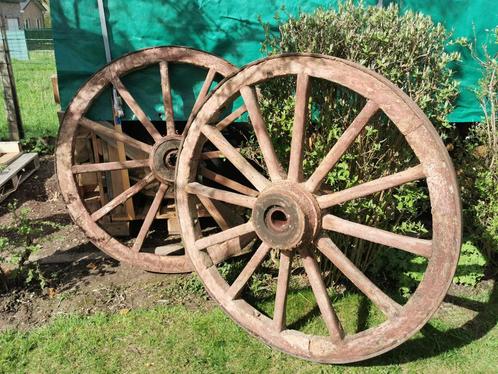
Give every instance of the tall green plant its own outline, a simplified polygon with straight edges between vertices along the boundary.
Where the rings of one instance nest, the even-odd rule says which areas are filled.
[[[429,17],[410,12],[401,15],[396,5],[387,8],[369,7],[348,1],[340,4],[337,10],[320,9],[311,14],[304,14],[281,23],[278,34],[273,34],[268,26],[263,49],[269,55],[288,52],[305,52],[326,54],[356,62],[383,75],[405,91],[420,106],[445,139],[449,136],[452,129],[446,118],[453,108],[452,104],[457,95],[458,87],[447,64],[458,60],[459,54],[444,51],[451,35],[439,24],[434,24]],[[326,179],[326,189],[341,190],[376,178],[403,170],[417,162],[401,134],[386,116],[378,115],[370,121],[369,125]],[[381,193],[336,207],[334,213],[350,220],[410,235],[425,236],[430,232],[431,219],[427,188],[424,183],[412,183],[385,193]],[[365,100],[347,89],[314,79],[310,102],[311,123],[308,128],[304,167],[306,176],[311,173],[365,104]],[[283,78],[261,86],[261,104],[275,148],[281,160],[288,160],[294,109],[295,80]],[[336,242],[361,269],[366,269],[375,259],[377,254],[386,250],[371,243],[337,235]],[[386,270],[390,263],[388,258],[382,269]],[[337,279],[337,274],[331,272],[331,279]],[[327,262],[323,261],[322,266],[327,267]]]
[[[467,227],[467,235],[472,242],[483,251],[489,261],[498,263],[498,52],[492,55],[484,46],[482,59],[477,53],[477,46],[467,40],[460,39],[458,43],[468,48],[483,70],[483,77],[479,83],[476,93],[481,105],[483,116],[481,122],[472,126],[468,136],[465,140],[457,162],[459,168],[464,200],[464,210]],[[490,34],[498,46],[498,26]]]

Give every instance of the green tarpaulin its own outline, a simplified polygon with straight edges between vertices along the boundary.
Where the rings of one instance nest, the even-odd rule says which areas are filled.
[[[412,9],[431,16],[434,21],[444,24],[446,28],[452,32],[454,38],[464,37],[473,42],[477,41],[477,47],[478,57],[483,58],[483,48],[484,44],[491,54],[498,52],[498,45],[492,41],[490,33],[498,24],[498,0],[434,0],[430,1],[424,0],[397,0],[392,2],[398,3],[403,11]],[[460,94],[455,111],[450,115],[449,120],[455,122],[475,122],[480,120],[482,116],[482,111],[474,93],[479,80],[482,76],[481,68],[468,51],[462,48],[454,48],[462,53],[462,62],[453,66],[457,78],[461,81]]]
[[[261,57],[260,44],[265,35],[258,18],[275,25],[275,13],[296,15],[299,11],[310,12],[319,7],[336,7],[336,1],[324,0],[273,0],[259,1],[233,0],[146,0],[140,1],[104,0],[109,31],[112,56],[118,57],[126,53],[148,47],[162,45],[183,45],[208,51],[224,58],[236,65],[241,66]],[[95,72],[106,64],[97,4],[97,0],[52,0],[51,8],[59,83],[63,109],[67,106],[79,87]],[[498,24],[498,15],[496,0],[459,0],[441,1],[404,0],[401,5],[402,9],[415,9],[431,15],[435,20],[443,23],[458,36],[472,36],[474,24],[480,44],[485,41],[485,29]],[[158,69],[154,67],[143,72],[131,74],[125,82],[139,103],[152,119],[159,119],[163,112]],[[471,90],[480,76],[480,72],[469,56],[465,54],[464,61],[459,66],[458,76],[463,82],[461,96],[457,110],[452,115],[451,120],[464,122],[480,120],[479,107]],[[176,67],[172,80],[176,119],[185,118],[193,104],[193,99],[200,88],[204,72]],[[111,118],[109,107],[110,94],[104,94],[102,100],[96,103],[91,114],[94,118],[105,119]],[[379,1],[371,0],[364,3],[375,5]],[[280,11],[285,5],[285,12]]]

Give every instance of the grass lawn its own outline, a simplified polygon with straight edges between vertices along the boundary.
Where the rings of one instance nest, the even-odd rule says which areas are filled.
[[[145,310],[133,310],[128,313],[107,315],[101,314],[85,317],[75,315],[60,317],[46,326],[27,332],[12,331],[0,334],[0,373],[112,373],[116,372],[139,373],[147,372],[170,373],[281,373],[393,373],[496,373],[498,366],[498,303],[495,286],[492,292],[487,291],[470,297],[451,296],[451,300],[423,330],[412,339],[400,347],[382,356],[366,362],[343,366],[322,365],[306,362],[272,350],[250,336],[232,322],[219,308],[203,307],[194,310],[185,306],[163,306]],[[340,315],[346,315],[356,308],[360,298],[356,295],[350,295],[335,305]],[[303,294],[294,296],[307,301],[310,295]],[[310,319],[309,325],[317,323]]]
[[[51,51],[34,51],[30,53],[30,61],[23,61],[13,60],[13,67],[20,105],[25,134],[27,138],[36,138],[48,136],[57,136],[58,124],[57,113],[58,107],[54,102],[51,80],[51,76],[56,73],[54,53]],[[3,140],[8,138],[8,131],[4,104],[0,104],[0,136]]]

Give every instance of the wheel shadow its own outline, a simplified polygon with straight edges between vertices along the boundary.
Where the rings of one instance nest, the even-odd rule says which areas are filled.
[[[428,322],[421,330],[419,335],[409,340],[398,347],[380,356],[364,361],[347,365],[354,367],[365,367],[394,365],[406,363],[438,356],[444,353],[464,347],[482,338],[498,325],[498,282],[494,276],[492,289],[484,292],[489,292],[488,300],[484,302],[461,296],[449,295],[445,297],[444,302],[456,307],[463,308],[478,314],[471,319],[457,327],[446,329],[439,328],[438,323],[434,319]],[[356,325],[356,333],[368,329],[368,322],[372,305],[368,298],[362,297],[358,305],[358,319]],[[289,324],[288,328],[298,330],[302,329],[315,319],[320,317],[320,310],[316,304],[311,309]],[[453,309],[448,313],[454,313]]]
[[[49,280],[49,286],[55,288],[60,292],[71,289],[85,288],[90,282],[90,278],[103,278],[109,275],[116,273],[120,263],[104,254],[95,247],[92,243],[88,242],[65,250],[58,250],[51,254],[36,261],[41,271]]]
[[[482,338],[496,326],[498,322],[498,290],[497,281],[495,277],[487,302],[475,301],[461,296],[447,295],[444,301],[458,307],[464,308],[477,313],[475,317],[458,327],[442,331],[434,326],[434,322],[429,321],[421,330],[422,337],[413,338],[393,350],[378,357],[350,366],[356,366],[363,367],[384,365],[399,364],[416,361],[417,360],[431,358],[452,350],[464,347]]]
[[[48,255],[31,260],[23,266],[23,270],[13,267],[11,271],[27,271],[29,269],[36,269],[36,271],[46,284],[42,287],[36,282],[32,283],[25,280],[23,275],[18,279],[9,279],[0,289],[0,298],[6,295],[17,292],[31,292],[42,297],[49,288],[57,289],[58,294],[71,289],[76,290],[85,288],[97,278],[102,279],[117,272],[120,265],[119,262],[109,257],[98,249],[90,242],[86,242],[64,250],[58,250]]]

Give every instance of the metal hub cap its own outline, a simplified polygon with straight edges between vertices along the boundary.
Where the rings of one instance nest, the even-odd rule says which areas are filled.
[[[269,188],[258,197],[253,212],[253,221],[257,235],[272,248],[288,251],[292,251],[302,244],[310,242],[316,237],[321,219],[321,213],[315,198],[296,183],[284,182],[275,185]]]
[[[151,154],[151,168],[157,179],[164,183],[170,184],[174,182],[177,156],[181,141],[181,137],[171,136],[165,137],[155,145],[152,153]]]

